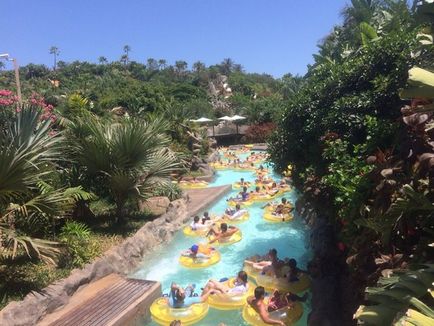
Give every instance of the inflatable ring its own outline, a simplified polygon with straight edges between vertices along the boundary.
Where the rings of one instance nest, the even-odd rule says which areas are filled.
[[[253,295],[254,291],[254,287],[252,283],[248,283],[248,291],[242,294],[226,294],[228,293],[214,294],[209,296],[208,301],[209,305],[214,308],[221,310],[234,310],[243,308],[246,303],[247,298]],[[230,287],[234,287],[235,278],[232,278],[224,282],[224,284]]]
[[[310,287],[311,282],[309,276],[303,273],[299,273],[299,280],[295,282],[288,282],[287,278],[277,278],[266,275],[256,274],[255,280],[258,285],[263,286],[266,290],[271,292],[275,289],[285,292],[289,292],[296,293],[302,292],[306,290]]]
[[[245,212],[240,215],[240,216],[235,218],[226,214],[225,213],[222,217],[222,222],[226,222],[231,224],[235,224],[243,222],[248,220],[250,215],[249,214],[249,213],[246,209]]]
[[[242,235],[241,231],[238,231],[230,236],[229,238],[225,239],[220,239],[212,243],[212,245],[230,245],[235,243],[241,241],[242,237]],[[211,241],[214,237],[212,236],[208,238]]]
[[[157,298],[152,304],[150,308],[150,312],[152,317],[154,321],[160,325],[168,325],[174,320],[180,320],[183,325],[192,325],[196,323],[202,319],[207,315],[209,308],[208,302],[194,304],[188,307],[182,308],[174,308],[170,307],[167,301],[167,298]]]
[[[278,186],[279,190],[279,193],[283,194],[284,193],[292,191],[292,188],[288,185],[284,185],[286,186],[281,187],[283,186]]]
[[[273,195],[260,193],[260,195],[251,194],[252,200],[255,201],[268,201],[273,199],[279,194],[277,193]]]
[[[273,222],[288,222],[292,220],[293,218],[292,214],[287,213],[276,215],[271,212],[266,212],[263,214],[263,218],[268,221]]]
[[[228,205],[233,206],[231,207],[235,207],[238,204],[240,204],[241,207],[245,206],[249,206],[249,205],[253,204],[253,201],[249,199],[250,200],[242,201],[238,201],[230,200],[228,201]]]
[[[233,184],[233,188],[235,189],[239,189],[245,186],[248,187],[250,187],[252,185],[251,182],[245,181],[244,184],[241,185],[241,182],[236,182]]]
[[[274,212],[276,208],[280,203],[278,204],[274,204],[267,206],[266,206],[264,210],[267,212],[271,212],[270,213]],[[284,207],[284,209],[288,211],[289,214],[289,210],[291,210],[293,206],[289,203],[287,202]]]
[[[283,321],[285,325],[292,325],[302,317],[303,313],[303,305],[299,302],[295,302],[294,306],[290,308],[291,307],[285,307],[269,313],[270,318],[277,320]],[[250,325],[259,326],[263,326],[270,325],[263,321],[257,312],[248,304],[246,304],[243,309],[242,313],[243,319]],[[265,302],[268,302],[267,298]]]
[[[210,166],[216,170],[220,170],[229,169],[230,167],[228,165],[216,163],[211,163]]]
[[[240,171],[253,171],[257,168],[255,167],[247,167],[249,166],[245,167],[244,166],[242,167],[236,167],[233,169]]]
[[[204,181],[196,182],[190,182],[186,181],[184,182],[180,182],[179,185],[182,189],[199,189],[206,188],[208,185],[208,183]]]
[[[205,268],[215,264],[219,262],[221,258],[221,257],[220,253],[216,250],[215,249],[212,253],[210,258],[194,258],[187,256],[180,256],[179,261],[180,264],[185,267],[194,269]]]
[[[184,235],[194,237],[203,237],[208,232],[208,228],[196,230],[191,230],[193,229],[189,226],[185,226],[183,229],[183,231]]]

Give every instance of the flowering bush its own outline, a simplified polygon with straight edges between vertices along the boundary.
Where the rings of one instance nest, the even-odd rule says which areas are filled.
[[[33,93],[30,98],[29,100],[29,104],[33,106],[35,106],[41,109],[42,111],[41,120],[48,120],[50,119],[53,123],[55,122],[57,118],[55,114],[53,112],[54,108],[53,105],[49,104],[46,103],[42,95],[35,93]]]
[[[0,92],[0,107],[12,106],[18,102],[18,100],[16,96],[14,95],[12,91],[4,89],[1,89]]]
[[[245,136],[247,142],[266,142],[267,139],[271,134],[276,127],[275,123],[270,122],[266,122],[268,123],[257,124],[249,126],[246,131]]]

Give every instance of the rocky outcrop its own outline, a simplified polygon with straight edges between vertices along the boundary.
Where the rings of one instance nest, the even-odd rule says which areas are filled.
[[[336,231],[325,216],[321,216],[312,205],[301,197],[296,204],[296,211],[303,217],[307,224],[311,226],[312,231],[310,241],[314,256],[313,260],[309,264],[309,269],[312,279],[311,293],[312,291],[312,309],[308,318],[308,325],[316,326],[349,325],[353,325],[351,299],[352,283],[348,268],[345,262],[345,255],[337,248],[337,242]]]
[[[39,293],[33,292],[29,294],[20,302],[12,302],[3,309],[0,313],[0,325],[4,326],[35,325],[43,316],[68,303],[69,299],[79,288],[97,280],[111,273],[128,274],[134,270],[143,260],[143,257],[150,253],[159,245],[172,239],[175,232],[180,229],[182,225],[186,223],[188,219],[186,203],[185,199],[180,199],[170,203],[166,213],[153,221],[147,223],[134,235],[126,240],[121,244],[113,248],[102,257],[92,263],[88,264],[82,269],[72,270],[70,276],[51,285],[44,289]]]
[[[168,206],[169,208],[170,202],[169,198],[162,196],[155,196],[157,197],[152,197],[142,201],[139,201],[138,205],[141,212],[147,211],[148,212],[152,215],[154,216],[158,216],[163,214],[166,213]]]

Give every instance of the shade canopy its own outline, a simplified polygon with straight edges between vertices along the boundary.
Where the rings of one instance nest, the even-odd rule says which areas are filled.
[[[202,117],[201,118],[194,120],[196,119],[192,119],[189,121],[196,122],[200,122],[198,123],[205,122],[210,122],[214,120],[208,118]]]
[[[233,121],[238,120],[242,120],[247,118],[242,116],[236,115],[235,115],[231,117],[232,122]]]
[[[228,116],[225,116],[218,118],[218,120],[222,120],[231,121],[232,119],[232,118]]]

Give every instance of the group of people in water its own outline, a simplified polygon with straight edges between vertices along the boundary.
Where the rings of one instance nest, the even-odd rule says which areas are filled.
[[[235,197],[231,197],[227,201],[234,201],[235,207],[226,209],[222,217],[212,219],[207,211],[200,217],[195,215],[190,226],[191,230],[208,238],[207,243],[196,243],[189,248],[181,252],[181,255],[196,259],[210,259],[215,251],[213,244],[218,241],[223,242],[241,230],[237,227],[229,224],[249,212],[240,205],[251,199],[263,196],[274,197],[284,188],[290,187],[284,177],[279,183],[268,177],[268,171],[261,164],[257,169],[254,164],[265,159],[265,154],[252,152],[243,162],[238,158],[235,152],[225,151],[224,156],[229,160],[225,162],[219,159],[217,163],[221,166],[228,166],[253,169],[256,175],[256,179],[253,183],[241,178],[234,186],[239,187],[240,191]],[[170,307],[175,308],[185,308],[191,305],[204,302],[212,295],[224,295],[233,296],[244,295],[248,296],[246,302],[260,317],[264,323],[272,325],[285,325],[283,321],[274,318],[272,313],[286,307],[292,308],[297,301],[306,301],[307,294],[300,296],[289,291],[283,291],[276,289],[268,296],[264,287],[259,285],[252,289],[249,280],[249,276],[246,271],[240,270],[230,283],[228,278],[217,279],[209,279],[204,286],[198,292],[195,284],[189,284],[184,288],[175,283],[171,284],[170,292],[167,299]],[[298,282],[300,273],[308,273],[297,267],[296,259],[280,259],[277,254],[277,250],[273,248],[269,250],[266,255],[249,257],[244,262],[245,269],[250,273],[282,279],[289,283]],[[291,213],[293,207],[284,197],[278,202],[269,202],[261,208],[272,208],[272,214],[278,215]],[[175,320],[170,325],[177,326],[182,325],[181,321]],[[255,186],[254,190],[249,190],[250,186]]]
[[[194,304],[207,301],[210,295],[222,294],[230,296],[247,294],[251,285],[248,280],[248,274],[243,270],[238,272],[231,284],[228,284],[228,279],[224,278],[219,280],[211,279],[205,284],[200,293],[195,292],[196,288],[196,284],[190,284],[183,288],[176,284],[172,283],[168,300],[169,306],[173,308],[184,308]],[[267,298],[264,286],[256,286],[253,292],[253,296],[247,297],[247,302],[258,314],[264,323],[272,325],[285,325],[281,320],[273,319],[273,312],[286,307],[292,308],[297,301],[305,302],[307,298],[307,293],[301,296],[291,292],[287,292],[276,289]],[[286,258],[283,260],[278,258],[277,251],[275,248],[269,250],[267,254],[263,256],[255,256],[245,260],[244,264],[251,267],[259,273],[267,275],[273,275],[276,277],[286,277],[289,283],[298,281],[298,274],[307,272],[298,268],[296,260]],[[283,275],[282,270],[284,266],[287,266],[288,273]],[[197,252],[200,249],[196,247],[193,251]]]

